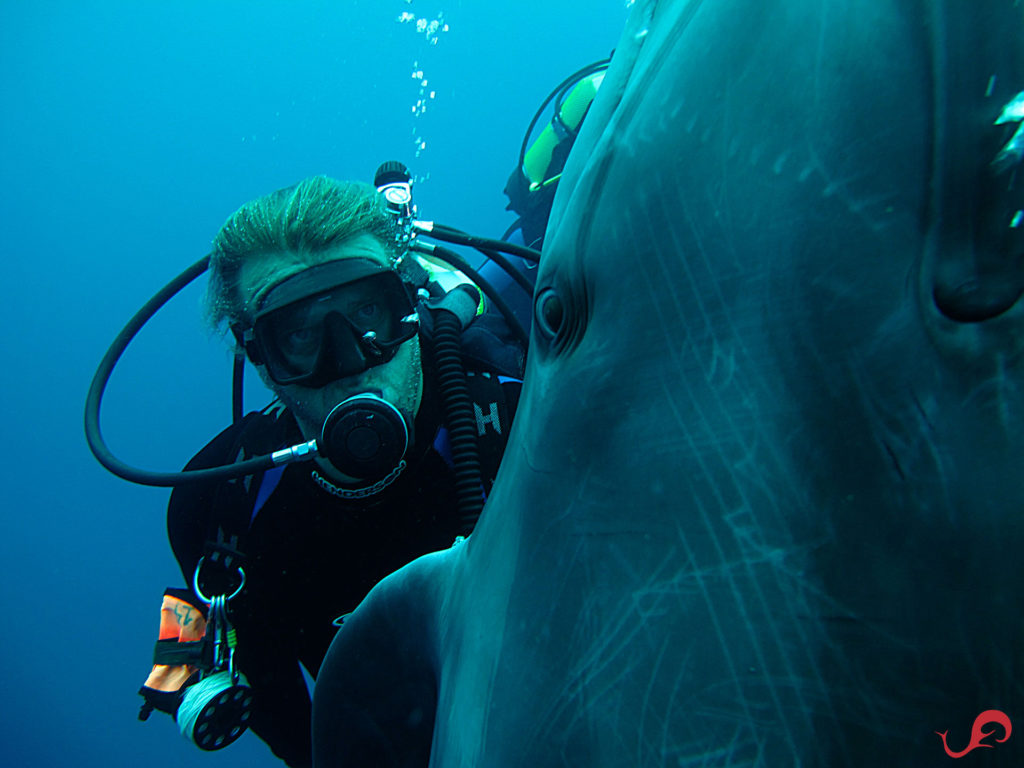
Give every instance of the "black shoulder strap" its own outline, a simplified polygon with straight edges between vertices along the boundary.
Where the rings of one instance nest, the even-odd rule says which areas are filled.
[[[495,373],[467,370],[467,384],[476,421],[478,446],[483,478],[488,491],[495,478],[507,440],[512,417],[512,413],[507,400],[505,389],[502,385],[502,377]]]
[[[513,339],[502,319],[486,314],[475,318],[461,336],[463,364],[467,374],[467,384],[476,420],[478,448],[485,488],[488,492],[495,478],[505,446],[518,398],[510,399],[504,382],[521,380],[524,363],[524,352]],[[433,317],[430,309],[421,303],[419,307],[421,322],[421,338],[428,346],[433,344]]]

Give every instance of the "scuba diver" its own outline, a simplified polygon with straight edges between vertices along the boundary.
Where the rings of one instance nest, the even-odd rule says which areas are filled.
[[[543,241],[559,180],[571,149],[600,87],[610,62],[609,58],[588,65],[568,76],[553,89],[536,111],[523,138],[517,163],[503,190],[509,201],[505,209],[517,213],[517,218],[501,237],[502,241],[526,246],[537,251],[543,250]],[[514,276],[490,262],[481,267],[481,272],[505,300],[524,326],[529,327],[532,308],[531,296],[520,291],[514,286]],[[535,263],[513,257],[511,261],[517,272],[525,276],[532,288],[536,276]],[[531,143],[535,127],[549,104],[553,106],[551,118]]]
[[[86,403],[86,434],[91,450],[106,468],[130,482],[174,488],[167,507],[168,538],[187,586],[165,590],[152,671],[142,687],[142,721],[156,708],[173,716],[184,736],[206,751],[224,748],[250,727],[288,766],[311,766],[311,704],[303,669],[314,679],[339,625],[379,580],[422,554],[455,546],[471,532],[498,469],[518,402],[531,312],[532,277],[540,253],[522,244],[523,239],[539,247],[564,160],[608,65],[605,60],[575,73],[552,92],[531,123],[507,192],[520,218],[499,242],[416,218],[410,175],[400,162],[380,166],[373,185],[315,177],[244,204],[218,231],[211,254],[190,267],[147,302],[114,341],[96,372]],[[100,435],[99,412],[104,389],[122,352],[155,311],[208,268],[207,310],[212,325],[229,328],[236,342],[232,424],[195,455],[182,472],[154,473],[129,466],[113,456]],[[242,415],[242,371],[247,358],[276,398],[264,410]],[[479,273],[458,254],[424,237],[475,248],[488,258]],[[542,111],[555,98],[555,116],[529,149],[528,139]]]
[[[420,242],[420,236],[461,240],[459,231],[412,219],[411,184],[403,165],[388,162],[378,171],[377,187],[316,176],[243,205],[218,232],[209,258],[207,309],[213,324],[226,326],[276,398],[267,408],[241,417],[237,398],[235,422],[195,455],[182,473],[150,473],[124,466],[107,451],[98,430],[99,398],[118,356],[147,317],[193,276],[187,272],[138,314],[102,362],[87,402],[87,434],[98,459],[122,477],[150,485],[174,485],[166,517],[170,543],[188,587],[165,592],[153,670],[142,689],[144,720],[154,708],[173,714],[183,734],[203,749],[221,749],[250,727],[289,766],[311,766],[310,698],[301,668],[314,677],[340,622],[381,578],[421,555],[449,547],[470,533],[497,471],[518,401],[526,342],[522,327],[512,331],[500,313],[482,311],[485,292],[461,276],[480,277],[454,251]],[[474,238],[474,242],[516,250],[514,246]]]
[[[241,480],[174,489],[168,508],[168,534],[187,584],[197,578],[204,593],[202,560],[244,568],[247,585],[231,603],[231,622],[238,635],[235,662],[252,692],[250,726],[288,766],[310,766],[310,701],[299,663],[314,677],[335,633],[334,619],[352,610],[380,579],[420,555],[448,547],[473,527],[458,514],[449,434],[445,426],[429,304],[414,308],[407,285],[418,285],[395,246],[390,220],[374,188],[317,177],[244,205],[217,234],[211,259],[210,310],[216,322],[227,323],[278,401],[220,434],[186,466],[186,470],[222,464],[237,455],[259,455],[326,434],[335,452],[316,456],[313,469],[297,464]],[[524,350],[499,329],[471,322],[462,334],[462,360],[472,406],[484,494],[493,482],[518,400]],[[479,297],[456,290],[467,322],[475,318]]]

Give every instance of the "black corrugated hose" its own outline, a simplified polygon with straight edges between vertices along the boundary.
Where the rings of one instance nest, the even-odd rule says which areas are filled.
[[[461,357],[461,323],[457,315],[446,309],[438,308],[434,313],[434,352],[442,400],[449,432],[454,467],[457,502],[460,520],[460,533],[465,536],[471,533],[483,508],[484,494],[482,474],[476,436],[477,427]]]

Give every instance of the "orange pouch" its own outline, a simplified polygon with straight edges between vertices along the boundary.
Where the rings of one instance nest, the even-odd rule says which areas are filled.
[[[154,667],[139,692],[145,700],[139,715],[139,720],[146,720],[154,708],[175,715],[185,689],[201,669],[208,669],[212,664],[212,644],[205,639],[206,623],[205,608],[198,605],[196,599],[189,590],[169,588],[165,591],[161,607],[159,635],[154,651]]]

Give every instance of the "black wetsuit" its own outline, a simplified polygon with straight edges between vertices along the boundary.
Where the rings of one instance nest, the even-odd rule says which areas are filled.
[[[168,536],[188,586],[200,557],[238,553],[246,575],[246,587],[228,606],[237,634],[236,662],[255,693],[250,726],[288,766],[311,766],[310,700],[299,663],[315,678],[337,628],[332,622],[353,609],[380,579],[418,556],[451,546],[460,529],[454,482],[428,341],[423,346],[424,398],[414,426],[414,446],[407,456],[408,466],[392,485],[375,495],[359,500],[340,499],[314,483],[311,463],[295,464],[254,477],[212,484],[184,486],[173,491],[168,508]],[[486,490],[493,480],[519,395],[523,355],[477,321],[463,336],[463,358],[477,415],[482,469]],[[265,453],[302,440],[294,420],[287,411],[252,413],[219,435],[189,462],[188,469],[225,464],[239,456]],[[217,577],[217,567],[204,565],[203,572]]]

